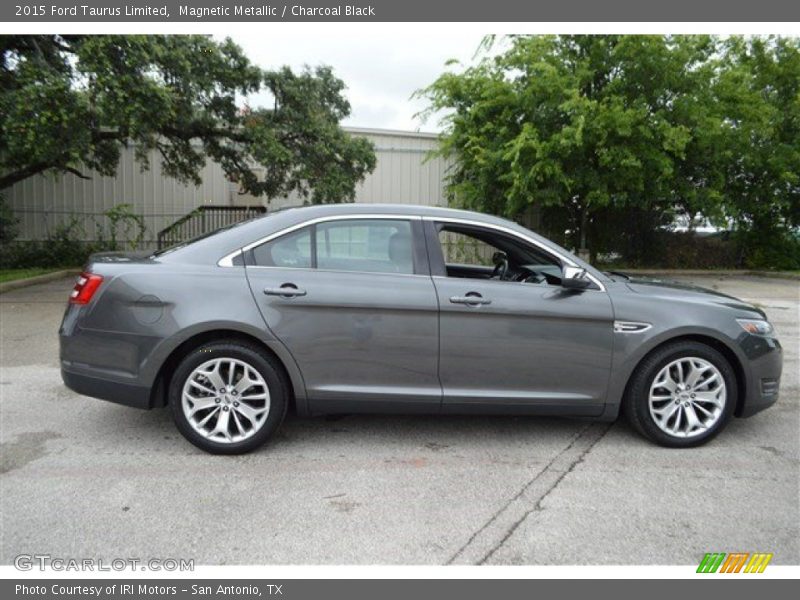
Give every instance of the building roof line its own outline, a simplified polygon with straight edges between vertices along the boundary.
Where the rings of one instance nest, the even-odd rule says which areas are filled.
[[[342,129],[350,133],[361,134],[367,134],[382,135],[402,137],[422,138],[431,139],[438,139],[442,133],[390,129],[363,127],[349,126],[342,126]]]

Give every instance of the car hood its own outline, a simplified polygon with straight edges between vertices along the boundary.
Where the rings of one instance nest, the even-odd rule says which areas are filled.
[[[682,301],[697,302],[722,306],[736,310],[758,313],[763,318],[767,318],[763,310],[749,303],[737,298],[714,290],[675,281],[644,277],[636,277],[630,276],[627,287],[632,291],[639,294],[665,298],[675,301]]]

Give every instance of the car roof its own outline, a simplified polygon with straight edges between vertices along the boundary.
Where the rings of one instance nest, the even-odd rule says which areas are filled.
[[[334,204],[307,205],[292,207],[287,207],[274,210],[259,218],[267,218],[271,215],[286,214],[296,218],[296,222],[339,215],[355,214],[396,215],[429,217],[447,219],[463,219],[497,225],[517,230],[528,234],[531,232],[514,221],[504,218],[474,211],[438,206],[395,203],[378,204],[362,203],[340,203]]]
[[[416,215],[421,216],[479,219],[485,219],[489,221],[502,221],[506,223],[510,221],[482,213],[446,207],[397,203],[379,204],[355,203],[306,205],[291,207],[285,207],[272,211],[267,214],[274,214],[280,212],[297,211],[297,215],[303,213],[303,218],[317,218],[332,215],[373,213],[377,214]]]

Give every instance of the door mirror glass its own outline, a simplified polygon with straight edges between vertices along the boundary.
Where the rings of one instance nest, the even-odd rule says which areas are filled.
[[[564,288],[576,290],[582,290],[588,288],[592,282],[587,276],[586,270],[582,268],[571,266],[564,266],[562,270],[562,277],[561,284]]]

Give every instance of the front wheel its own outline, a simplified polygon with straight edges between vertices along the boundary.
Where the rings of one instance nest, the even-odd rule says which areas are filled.
[[[737,399],[736,377],[732,367],[722,354],[712,347],[698,342],[686,341],[672,343],[654,352],[639,365],[629,384],[623,404],[623,409],[629,421],[638,432],[660,445],[670,447],[693,447],[707,442],[719,433],[731,418]]]
[[[261,446],[281,424],[288,406],[288,387],[275,360],[258,348],[238,341],[220,341],[204,344],[185,357],[176,370],[170,384],[169,399],[174,420],[179,431],[195,446],[214,454],[239,454],[248,452]]]

